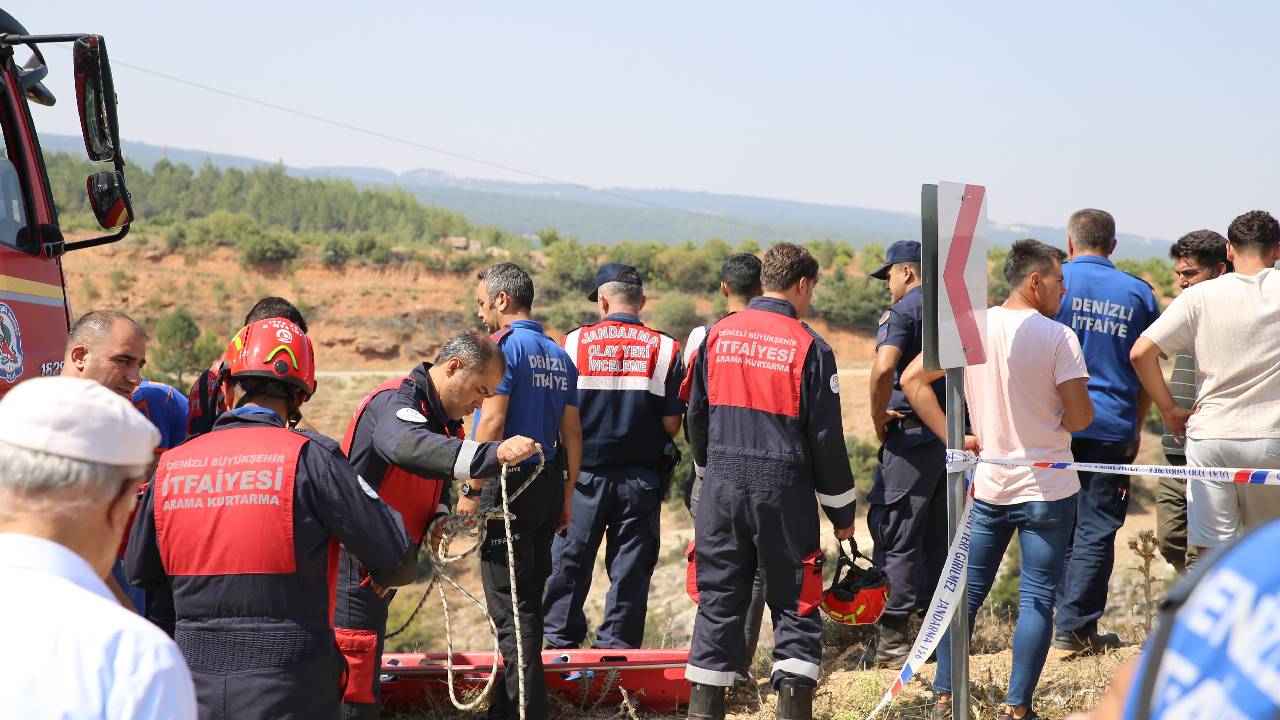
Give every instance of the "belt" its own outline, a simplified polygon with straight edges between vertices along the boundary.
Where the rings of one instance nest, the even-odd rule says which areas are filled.
[[[201,630],[185,629],[180,626],[176,629],[175,639],[189,668],[194,671],[219,674],[286,666],[335,652],[336,643],[332,629],[232,630]]]
[[[903,432],[926,427],[924,423],[915,415],[909,415],[905,417],[893,419],[886,423],[886,432],[890,433]]]

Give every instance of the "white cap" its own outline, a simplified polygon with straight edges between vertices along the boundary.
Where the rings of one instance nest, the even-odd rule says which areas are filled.
[[[148,465],[161,438],[155,426],[128,401],[100,384],[86,379],[59,376],[36,378],[17,384],[0,401],[0,440],[15,446],[79,460],[115,465]]]

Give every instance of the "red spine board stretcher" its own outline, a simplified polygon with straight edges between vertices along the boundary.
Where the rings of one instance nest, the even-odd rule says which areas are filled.
[[[587,707],[617,704],[623,699],[620,688],[625,688],[633,704],[643,711],[654,712],[671,711],[688,704],[690,691],[684,675],[688,649],[582,649],[578,650],[544,650],[542,654],[548,692],[558,694],[574,704]],[[403,712],[416,707],[449,704],[445,653],[385,654],[382,669],[381,697],[384,709]],[[454,654],[454,677],[459,697],[467,697],[483,688],[493,661],[492,652],[462,652]],[[581,674],[589,674],[589,680],[584,682]]]

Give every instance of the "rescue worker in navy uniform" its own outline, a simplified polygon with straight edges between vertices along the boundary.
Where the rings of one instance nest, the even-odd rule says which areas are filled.
[[[280,318],[245,326],[230,343],[226,357],[229,377],[222,389],[231,407],[209,433],[162,454],[155,477],[144,493],[126,553],[125,568],[130,582],[146,587],[169,584],[176,614],[176,640],[193,675],[201,718],[335,718],[339,716],[345,667],[331,623],[339,541],[361,561],[379,587],[403,585],[415,579],[416,553],[397,514],[357,474],[331,439],[285,428],[285,418],[315,392],[312,344],[298,326]]]
[[[463,438],[462,418],[480,407],[484,399],[492,395],[503,375],[505,360],[493,340],[477,332],[464,332],[446,341],[433,363],[422,363],[406,377],[393,379],[375,389],[362,401],[346,432],[342,447],[360,476],[402,517],[405,529],[416,547],[421,544],[432,520],[451,512],[449,485],[455,479],[468,484],[468,491],[478,492],[482,484],[473,482],[498,475],[501,464],[515,465],[533,455],[539,449],[532,439],[518,435],[503,442],[478,443]],[[360,561],[344,549],[340,561],[340,577],[334,618],[338,644],[350,668],[342,712],[346,718],[379,718],[379,680],[388,609],[395,592],[379,593],[365,578]],[[433,548],[440,538],[432,537]]]
[[[553,568],[544,597],[546,646],[553,649],[579,648],[585,640],[588,627],[583,608],[590,586],[596,557],[602,538],[606,543],[606,568],[611,584],[593,648],[639,648],[643,640],[650,580],[657,562],[660,539],[660,511],[666,484],[660,477],[667,449],[680,428],[684,407],[678,392],[684,373],[676,339],[644,326],[638,316],[646,301],[640,273],[632,266],[611,262],[596,270],[596,288],[587,297],[599,305],[602,322],[573,330],[565,336],[564,347],[578,369],[579,410],[583,429],[582,467],[572,494],[573,510],[570,526],[555,537],[552,548]]]
[[[479,272],[476,292],[477,316],[493,334],[506,360],[506,370],[493,396],[486,399],[477,415],[473,440],[496,441],[521,435],[533,438],[543,449],[546,465],[543,473],[510,505],[512,528],[522,652],[525,662],[526,720],[547,718],[546,690],[541,655],[543,620],[542,596],[551,568],[551,548],[554,534],[568,527],[572,513],[572,483],[578,476],[581,447],[576,368],[565,350],[544,334],[542,325],[530,318],[535,286],[526,271],[512,263],[498,263]],[[498,628],[499,641],[506,668],[517,668],[515,622],[504,527],[501,519],[489,522],[486,542],[481,551],[481,572],[488,611]],[[489,718],[519,718],[519,681],[517,672],[506,672],[489,706]],[[458,514],[468,514],[501,506],[499,481],[486,482],[478,499],[473,492],[458,499]],[[510,470],[507,479],[508,493],[514,493],[537,468],[532,458]]]
[[[722,265],[720,279],[720,289],[727,311],[731,313],[744,310],[752,299],[762,294],[760,277],[761,262],[755,255],[748,253],[737,253],[726,259]],[[750,602],[745,616],[744,629],[744,650],[741,664],[737,672],[737,683],[741,685],[751,682],[750,671],[758,643],[765,607],[764,589],[757,571],[753,582]],[[692,328],[684,350],[685,377],[680,389],[681,400],[688,403],[694,360],[708,331],[714,323]],[[685,503],[692,517],[696,518],[701,490],[703,468],[691,462],[689,475],[684,488]],[[686,420],[686,440],[688,435]]]
[[[900,386],[901,374],[922,350],[923,310],[919,242],[899,240],[887,248],[884,264],[870,276],[887,282],[893,305],[882,315],[877,334],[877,349],[870,382],[870,415],[881,446],[880,459],[868,500],[867,522],[874,542],[873,562],[888,574],[893,592],[880,620],[877,642],[862,660],[865,667],[899,667],[912,646],[907,623],[912,613],[926,610],[947,554],[945,445],[913,412]],[[932,384],[940,404],[945,406],[945,381]]]
[[[194,382],[188,395],[187,437],[195,437],[209,432],[217,420],[228,408],[221,391],[222,379],[221,374],[225,368],[223,359],[219,358],[211,367],[201,372]],[[277,318],[288,320],[298,326],[304,333],[308,332],[308,326],[301,312],[290,301],[277,296],[267,296],[255,303],[245,316],[244,327],[262,320]]]
[[[743,649],[743,624],[755,572],[759,569],[774,622],[775,642],[771,683],[778,692],[777,717],[786,720],[811,720],[813,695],[820,669],[822,620],[818,608],[823,591],[822,557],[816,513],[819,502],[842,540],[853,540],[855,490],[844,443],[836,362],[830,347],[798,318],[808,310],[818,278],[818,263],[805,248],[781,242],[764,254],[762,272],[763,296],[752,300],[746,310],[726,316],[711,328],[697,356],[688,409],[688,424],[694,461],[706,468],[695,526],[696,586],[701,599],[685,676],[692,684],[689,718],[719,720],[725,713],[725,688],[733,684]]]

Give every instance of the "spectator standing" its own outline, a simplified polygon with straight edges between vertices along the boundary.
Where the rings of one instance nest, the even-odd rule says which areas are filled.
[[[1089,426],[1095,417],[1087,386],[1088,374],[1077,337],[1069,328],[1053,320],[1064,293],[1061,250],[1034,240],[1019,240],[1011,247],[1003,272],[1012,290],[1004,304],[987,310],[986,363],[965,368],[965,390],[974,437],[966,437],[965,450],[981,449],[995,458],[1072,462],[1071,433]],[[1019,614],[1012,641],[1013,660],[1007,699],[999,720],[1037,718],[1032,708],[1033,695],[1052,639],[1053,604],[1071,534],[1080,482],[1075,470],[1010,467],[980,464],[974,469],[972,523],[966,599],[970,631],[978,610],[990,591],[1013,533],[1017,532],[1021,548]],[[946,418],[931,384],[945,373],[924,371],[922,354],[909,366],[902,379],[903,389],[914,410],[939,438],[946,435]],[[932,717],[950,717],[951,663],[949,632],[937,648],[938,667],[934,687],[939,696]]]
[[[870,276],[887,282],[892,304],[881,319],[877,334],[877,348],[870,381],[870,413],[876,433],[882,445],[868,503],[867,523],[874,542],[873,562],[888,574],[892,589],[887,606],[878,624],[878,639],[862,661],[866,667],[899,667],[913,645],[907,624],[913,612],[926,610],[947,552],[945,443],[927,427],[913,411],[901,389],[901,375],[923,348],[923,295],[920,268],[920,242],[898,241],[889,246],[883,265]],[[940,379],[932,383],[940,404],[945,402],[945,381]]]
[[[222,358],[218,358],[211,367],[200,374],[193,384],[188,397],[189,413],[187,431],[188,437],[195,437],[209,432],[219,417],[228,409],[226,401],[222,394],[222,383],[224,378],[225,364]],[[308,326],[300,311],[289,301],[281,297],[269,296],[261,299],[249,310],[244,321],[244,327],[262,320],[277,318],[290,321],[301,329],[304,333],[308,332]],[[288,418],[289,422],[294,423],[295,418]]]
[[[1137,455],[1142,419],[1151,405],[1127,356],[1140,335],[1160,314],[1153,290],[1146,282],[1116,268],[1109,258],[1116,248],[1115,223],[1109,212],[1085,208],[1072,214],[1068,223],[1068,249],[1072,260],[1062,268],[1067,292],[1055,319],[1073,329],[1088,363],[1090,399],[1095,409],[1094,422],[1073,434],[1071,453],[1078,462],[1131,464]],[[1096,652],[1120,646],[1115,633],[1098,634],[1097,624],[1105,609],[1114,560],[1115,536],[1127,516],[1131,481],[1130,476],[1082,471],[1072,541],[1068,549],[1066,571],[1058,590],[1053,647],[1074,652]]]
[[[601,541],[606,543],[605,565],[610,582],[602,620],[592,645],[597,648],[639,648],[643,642],[650,580],[659,558],[661,504],[667,485],[662,473],[685,409],[678,391],[684,374],[677,340],[643,324],[639,316],[646,302],[641,276],[634,266],[610,262],[596,270],[596,287],[587,298],[598,303],[602,321],[568,332],[563,347],[576,366],[583,437],[581,469],[572,490],[573,513],[569,526],[555,537],[551,553],[555,559],[544,597],[547,648],[580,648],[588,632],[584,607]]]
[[[526,719],[539,720],[547,716],[545,681],[541,655],[544,616],[542,601],[545,583],[551,572],[551,548],[554,534],[568,527],[572,513],[572,490],[581,458],[581,429],[578,406],[577,372],[570,356],[544,333],[542,325],[530,318],[535,286],[526,271],[512,263],[498,263],[479,272],[476,292],[477,316],[492,333],[506,360],[505,371],[493,396],[486,399],[477,415],[473,439],[479,442],[500,441],[520,435],[540,443],[546,460],[546,471],[511,504],[515,568],[519,605],[522,652],[525,662]],[[515,623],[503,521],[494,519],[488,526],[488,540],[481,550],[481,573],[489,613],[497,625],[501,650],[506,668],[517,667]],[[519,673],[508,672],[489,706],[490,719],[518,718]],[[498,480],[485,483],[479,498],[472,494],[458,499],[458,512],[465,515],[501,505]],[[508,493],[514,493],[536,468],[536,460],[531,459],[511,469],[507,477]]]
[[[1195,547],[1187,547],[1186,479],[1160,476],[1156,491],[1156,533],[1162,556],[1181,574],[1195,562]],[[1183,236],[1169,250],[1174,263],[1174,279],[1181,291],[1207,280],[1214,279],[1231,270],[1226,251],[1227,239],[1212,230],[1197,230]],[[1187,409],[1194,407],[1197,389],[1195,362],[1191,353],[1179,352],[1174,355],[1169,388],[1176,404]],[[1186,466],[1185,443],[1165,428],[1162,438],[1162,449],[1168,464],[1178,466]]]
[[[761,261],[754,254],[738,253],[727,258],[722,265],[720,279],[720,291],[728,313],[740,312],[746,309],[751,300],[761,295]],[[753,580],[750,600],[744,618],[744,651],[736,676],[736,684],[750,683],[750,672],[758,644],[766,602],[760,573],[758,569]],[[714,323],[692,328],[684,350],[685,378],[681,385],[680,396],[684,402],[688,402],[694,362],[707,333]],[[686,507],[696,522],[704,469],[691,461],[690,473],[685,485],[684,494]],[[688,440],[687,417],[684,429]]]
[[[0,718],[195,719],[196,707],[191,677],[176,645],[154,626],[116,602],[102,578],[109,575],[118,544],[134,508],[137,484],[141,483],[159,437],[157,431],[124,398],[87,379],[36,378],[15,386],[0,402],[0,587],[0,611],[6,619],[6,652],[0,655],[0,675],[5,678],[6,691],[0,694]]]
[[[1185,439],[1187,465],[1197,467],[1280,468],[1280,275],[1273,267],[1280,254],[1280,224],[1267,212],[1255,210],[1237,217],[1229,226],[1227,255],[1235,272],[1185,289],[1137,342],[1130,356],[1144,386],[1156,404],[1175,440]],[[1254,527],[1280,516],[1280,487],[1237,483],[1218,483],[1192,479],[1187,482],[1188,543],[1199,551],[1228,543],[1243,529]],[[1176,404],[1160,368],[1159,357],[1186,351],[1194,357],[1199,386],[1194,411]]]
[[[94,310],[83,315],[70,327],[61,375],[95,381],[131,402],[142,381],[141,373],[146,361],[146,333],[137,322],[123,313],[110,310]],[[142,612],[145,606],[146,592],[130,586],[124,576],[122,564],[118,559],[112,568],[111,576],[106,580],[108,587],[122,604]],[[127,526],[119,541],[121,554],[128,530]]]

